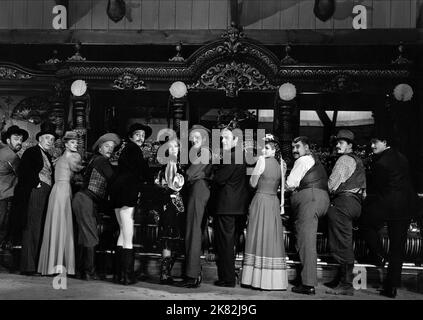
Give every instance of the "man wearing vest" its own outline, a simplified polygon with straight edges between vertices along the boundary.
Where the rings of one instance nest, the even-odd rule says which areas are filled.
[[[32,275],[37,274],[37,270],[39,255],[44,227],[45,216],[50,192],[51,188],[54,183],[54,169],[49,151],[54,145],[57,135],[53,124],[46,122],[41,125],[41,131],[36,135],[37,145],[29,148],[24,152],[18,168],[18,182],[15,188],[15,194],[12,204],[12,222],[15,238],[22,233],[22,245],[20,265],[21,273],[27,275]]]
[[[76,262],[77,266],[77,277],[86,280],[98,280],[95,265],[95,248],[99,242],[98,226],[101,221],[100,216],[101,209],[107,206],[109,189],[114,176],[114,171],[109,160],[112,155],[114,148],[120,144],[120,139],[115,133],[106,133],[99,138],[95,143],[92,148],[95,153],[88,164],[84,174],[84,184],[81,190],[76,193],[72,201],[72,207],[78,227],[78,242]]]
[[[330,252],[333,257],[339,265],[338,273],[333,280],[324,284],[332,289],[326,291],[326,293],[338,295],[353,295],[354,291],[352,284],[354,263],[353,236],[353,221],[359,218],[361,213],[362,201],[366,186],[366,179],[364,166],[362,160],[357,156],[353,154],[354,134],[349,130],[340,130],[336,138],[337,141],[336,148],[337,153],[341,155],[335,165],[329,178],[328,185],[331,196],[331,204],[328,211],[328,237]]]
[[[328,183],[327,173],[320,161],[311,154],[308,137],[301,136],[294,139],[292,145],[293,156],[296,160],[292,169],[287,179],[286,185],[287,189],[293,191],[291,198],[291,205],[295,219],[295,227],[297,240],[296,245],[301,263],[301,277],[296,277],[302,280],[292,288],[292,292],[304,294],[315,294],[315,287],[317,284],[317,256],[316,239],[317,235],[318,219],[325,215],[329,206]]]

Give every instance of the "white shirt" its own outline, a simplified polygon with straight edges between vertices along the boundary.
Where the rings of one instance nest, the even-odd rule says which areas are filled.
[[[307,172],[314,166],[315,162],[315,161],[311,155],[304,155],[299,158],[295,161],[294,166],[289,175],[286,182],[287,188],[292,190],[299,187],[301,181]]]

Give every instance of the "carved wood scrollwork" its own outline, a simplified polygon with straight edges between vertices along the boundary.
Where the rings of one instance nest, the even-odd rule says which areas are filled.
[[[257,69],[246,63],[239,63],[233,62],[231,63],[220,63],[208,69],[200,78],[196,83],[188,86],[189,89],[210,89],[225,90],[227,97],[237,97],[239,90],[273,90],[278,87],[270,84],[266,77],[257,70]]]
[[[29,74],[24,73],[19,71],[19,70],[7,67],[0,67],[0,79],[9,80],[13,80],[30,79],[33,77]]]
[[[148,88],[144,85],[144,81],[143,81],[136,75],[132,73],[126,72],[122,74],[114,81],[113,89],[114,88],[122,90],[144,90]]]
[[[360,87],[358,83],[353,81],[349,75],[344,74],[340,74],[332,79],[332,80],[325,85],[322,91],[326,92],[335,93],[348,93],[359,92],[361,91]]]
[[[236,26],[232,21],[231,25],[226,32],[223,33],[221,37],[224,39],[224,44],[222,52],[223,51],[230,54],[236,54],[243,50],[243,45],[240,41],[240,39],[245,37],[244,33],[238,28]]]

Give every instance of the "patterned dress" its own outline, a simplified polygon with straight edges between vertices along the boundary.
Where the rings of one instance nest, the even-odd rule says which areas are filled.
[[[38,267],[38,272],[44,275],[66,272],[68,274],[75,274],[74,232],[73,227],[71,202],[72,194],[70,180],[72,176],[73,172],[79,171],[82,167],[80,166],[81,158],[78,153],[71,153],[65,152],[57,161],[55,167],[55,183],[50,193],[42,243]],[[64,271],[63,267],[67,268]]]
[[[271,157],[265,159],[265,169],[259,179],[256,193],[249,207],[249,220],[247,230],[241,284],[256,288],[270,290],[287,290],[288,282],[285,257],[285,250],[283,240],[283,227],[280,215],[281,211],[280,206],[280,201],[277,196],[277,191],[280,184],[281,174],[281,169],[278,162],[275,158]]]
[[[183,239],[183,226],[185,219],[185,209],[181,192],[184,185],[184,173],[179,165],[174,165],[173,171],[168,176],[167,173],[170,165],[168,163],[158,174],[155,183],[159,188],[158,192],[162,195],[160,197],[161,199],[162,209],[160,213],[159,226],[159,237],[161,241],[162,248],[173,250],[181,250],[181,242]]]

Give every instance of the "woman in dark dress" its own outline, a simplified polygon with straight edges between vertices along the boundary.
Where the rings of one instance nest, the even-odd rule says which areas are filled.
[[[116,178],[111,188],[111,198],[120,230],[115,253],[115,267],[114,282],[121,282],[126,285],[135,283],[134,266],[133,236],[134,230],[134,210],[137,203],[142,185],[150,180],[150,172],[148,162],[144,159],[141,147],[146,139],[151,135],[152,129],[148,126],[136,123],[130,126],[128,133],[129,142],[122,151],[118,161],[118,170]]]
[[[162,192],[163,208],[160,214],[159,231],[159,235],[162,251],[160,282],[162,284],[172,284],[173,280],[171,272],[176,256],[176,251],[182,239],[182,219],[184,212],[184,205],[180,191],[183,187],[185,182],[182,169],[178,162],[179,144],[177,139],[173,138],[167,142],[168,152],[167,163],[159,172],[155,182],[160,188]]]

